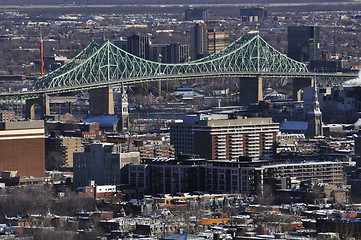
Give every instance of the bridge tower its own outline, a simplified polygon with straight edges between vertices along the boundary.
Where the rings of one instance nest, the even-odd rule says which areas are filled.
[[[43,94],[43,96],[39,98],[31,99],[26,100],[25,111],[25,117],[29,119],[34,120],[36,119],[36,114],[35,109],[37,105],[41,110],[41,113],[40,113],[42,120],[44,117],[45,116],[49,116],[50,114],[50,108],[49,97],[47,94]]]
[[[257,103],[261,100],[263,99],[262,81],[262,77],[242,77],[244,78],[240,78],[240,83],[239,88],[240,86],[239,103],[241,105],[246,106],[252,103]]]
[[[103,115],[114,114],[114,108],[113,91],[112,87],[107,87],[103,88],[91,89],[89,92],[90,97],[89,98],[89,112],[90,114],[99,115]]]

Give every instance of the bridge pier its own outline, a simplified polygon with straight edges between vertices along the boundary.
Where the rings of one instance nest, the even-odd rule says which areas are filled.
[[[240,86],[239,93],[240,91],[239,98],[239,104],[245,106],[246,106],[252,103],[257,103],[261,100],[263,100],[262,79],[261,77],[242,77],[244,78],[240,78],[240,82],[239,88]]]
[[[104,87],[106,88],[101,88],[93,89],[89,91],[90,96],[89,99],[89,113],[92,114],[99,115],[103,115],[114,114],[114,108],[113,91],[112,87]]]
[[[314,85],[314,81],[313,78],[294,78],[293,81],[293,86],[292,99],[296,101],[301,101],[301,90],[305,87],[312,86]]]
[[[41,113],[41,119],[45,118],[43,117],[45,116],[49,116],[50,114],[50,108],[49,97],[47,94],[43,94],[43,96],[39,98],[26,100],[25,111],[25,118],[32,119],[30,120],[35,120],[36,118],[36,113],[35,109],[37,105],[40,109]]]

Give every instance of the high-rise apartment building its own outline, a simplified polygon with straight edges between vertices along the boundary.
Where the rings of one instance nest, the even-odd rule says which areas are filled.
[[[207,20],[208,16],[208,11],[209,10],[205,9],[190,8],[185,10],[185,19],[186,21],[199,20]]]
[[[279,129],[278,123],[273,123],[271,118],[243,118],[239,117],[235,119],[228,119],[228,115],[203,115],[199,116],[189,116],[184,119],[183,123],[176,123],[171,125],[170,132],[171,142],[175,147],[176,155],[183,154],[194,154],[207,159],[239,159],[239,156],[245,156],[256,159],[263,158],[270,158],[273,153],[273,145],[276,140],[276,135]]]
[[[135,35],[129,36],[127,39],[127,51],[132,54],[145,59],[149,59],[150,51],[150,44],[149,37],[145,36],[141,36],[137,34]]]
[[[191,56],[192,60],[194,60],[202,58],[208,55],[208,35],[206,26],[199,23],[194,26],[191,30]]]
[[[0,123],[0,171],[17,171],[18,175],[22,176],[45,177],[45,138],[44,121],[22,121],[12,122],[8,121]]]
[[[124,38],[120,38],[112,42],[116,45],[116,46],[124,50],[125,51],[127,51],[127,47],[128,43],[127,40],[123,39]]]
[[[176,44],[178,43],[174,44],[154,44],[150,46],[150,60],[157,62],[168,63],[181,63],[189,61],[189,47],[188,45]]]
[[[167,63],[167,54],[168,44],[152,44],[150,47],[150,60],[152,61],[164,63]]]
[[[227,31],[222,31],[218,32],[214,29],[208,29],[208,48],[209,54],[212,54],[217,52],[221,50],[229,45],[229,32]]]
[[[190,46],[186,45],[175,43],[176,44],[172,44],[168,45],[167,52],[167,63],[181,63],[188,62],[189,60],[189,47]]]
[[[299,61],[304,62],[308,62],[311,60],[316,60],[320,59],[320,26],[288,26],[288,56],[293,59]]]

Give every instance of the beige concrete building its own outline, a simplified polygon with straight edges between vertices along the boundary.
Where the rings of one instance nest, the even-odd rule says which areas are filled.
[[[270,158],[273,153],[273,147],[279,127],[279,123],[273,123],[271,118],[243,118],[239,117],[235,119],[230,119],[225,115],[211,115],[197,116],[192,119],[188,119],[182,123],[173,124],[170,131],[171,137],[171,144],[175,145],[176,154],[182,153],[187,154],[195,154],[207,159],[227,159],[236,160],[241,156],[245,156],[256,159],[261,158]]]

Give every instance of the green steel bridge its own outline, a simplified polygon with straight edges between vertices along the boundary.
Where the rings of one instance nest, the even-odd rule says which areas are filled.
[[[205,79],[225,77],[241,78],[246,77],[285,78],[310,78],[317,76],[317,84],[328,85],[337,85],[348,79],[355,78],[357,74],[341,74],[315,73],[309,72],[305,64],[291,59],[274,48],[258,35],[243,35],[224,49],[205,58],[185,63],[175,64],[167,64],[155,62],[140,58],[125,51],[108,41],[101,44],[94,41],[67,63],[54,71],[37,79],[32,89],[26,92],[0,94],[0,100],[13,101],[35,99],[47,95],[115,86],[163,80],[176,80],[201,78]]]

